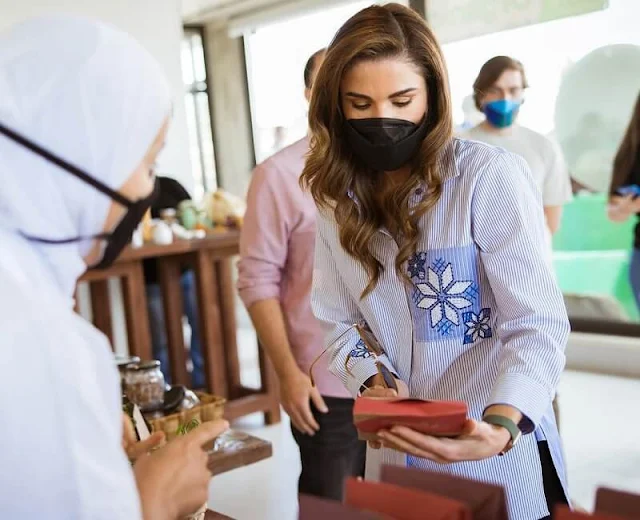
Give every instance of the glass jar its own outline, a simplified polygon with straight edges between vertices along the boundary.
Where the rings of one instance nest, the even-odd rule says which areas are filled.
[[[125,393],[124,375],[127,367],[133,364],[139,364],[141,360],[136,356],[120,356],[116,355],[115,357],[116,365],[118,369],[120,377],[122,395]]]
[[[144,412],[153,412],[162,409],[164,403],[165,381],[164,376],[161,370],[159,361],[150,361],[126,366],[124,377],[125,393],[128,399],[137,405]]]

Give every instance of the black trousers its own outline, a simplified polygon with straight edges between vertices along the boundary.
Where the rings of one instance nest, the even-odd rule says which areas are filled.
[[[313,414],[321,429],[313,436],[309,436],[296,430],[292,425],[293,436],[300,449],[302,469],[299,480],[298,491],[302,493],[342,501],[345,478],[351,476],[364,476],[366,452],[366,443],[358,440],[357,433],[353,423],[353,399],[323,397],[329,410],[327,414],[319,413],[312,404]]]
[[[544,491],[548,507],[551,515],[540,520],[551,520],[553,516],[554,507],[561,504],[566,505],[568,502],[555,468],[548,445],[547,441],[539,441],[538,447],[541,463]]]

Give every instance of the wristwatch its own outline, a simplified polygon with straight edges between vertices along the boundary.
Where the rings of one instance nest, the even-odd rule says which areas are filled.
[[[511,439],[498,455],[503,456],[516,446],[522,436],[522,433],[517,424],[507,417],[500,415],[488,415],[483,417],[483,421],[489,424],[505,428],[510,433]]]

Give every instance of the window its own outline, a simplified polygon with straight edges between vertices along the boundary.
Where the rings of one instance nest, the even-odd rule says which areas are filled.
[[[557,95],[564,75],[573,64],[595,49],[617,43],[640,44],[640,34],[637,30],[637,17],[640,13],[640,5],[634,0],[610,0],[608,8],[588,14],[518,28],[445,44],[443,48],[448,67],[456,120],[461,125],[467,115],[462,103],[472,92],[472,85],[483,63],[493,56],[506,55],[516,58],[524,64],[530,86],[526,94],[526,101],[519,116],[519,122],[543,134],[553,132]]]
[[[373,3],[369,0],[351,3],[260,28],[245,36],[248,81],[252,116],[256,162],[261,162],[280,149],[304,137],[307,130],[307,103],[304,97],[303,71],[308,58],[316,51],[328,45],[335,33],[348,18]]]
[[[198,28],[184,28],[184,34],[181,54],[183,78],[185,89],[185,101],[189,138],[190,154],[194,184],[194,199],[200,200],[205,192],[217,190],[217,180],[209,100],[206,64],[203,43],[202,30]]]

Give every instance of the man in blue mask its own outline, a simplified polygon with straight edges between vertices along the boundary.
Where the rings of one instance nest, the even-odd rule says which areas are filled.
[[[516,121],[519,110],[523,103],[525,90],[528,86],[523,64],[514,59],[506,56],[498,56],[491,59],[484,64],[473,86],[475,106],[485,115],[485,121],[463,133],[462,137],[498,146],[523,157],[527,162],[542,196],[547,227],[552,235],[559,229],[563,205],[571,199],[571,188],[570,179],[561,153],[557,145],[541,134],[517,124]]]

